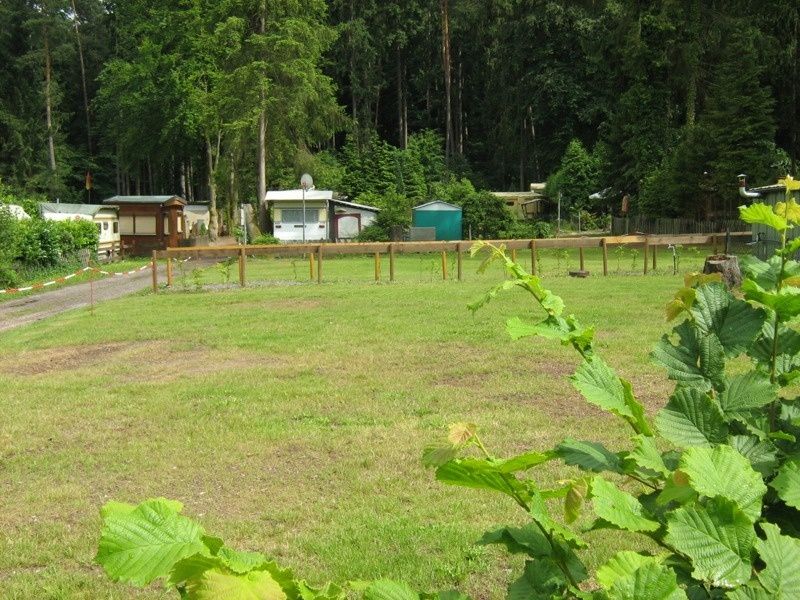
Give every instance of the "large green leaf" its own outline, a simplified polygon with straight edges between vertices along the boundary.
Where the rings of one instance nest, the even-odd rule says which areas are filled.
[[[771,475],[778,461],[777,454],[777,450],[774,444],[767,440],[760,440],[757,436],[740,435],[730,437],[730,444],[749,461],[754,470],[765,476]]]
[[[637,467],[641,470],[649,471],[655,474],[660,475],[665,477],[669,476],[670,472],[656,446],[653,438],[639,434],[632,439],[635,443],[635,449],[628,455],[628,460],[633,461]]]
[[[655,422],[659,430],[664,437],[676,445],[682,447],[714,444],[723,442],[726,438],[727,432],[727,427],[720,409],[709,395],[696,388],[678,388],[670,398],[666,406],[657,414]]]
[[[651,357],[655,363],[665,368],[670,379],[684,386],[696,387],[704,391],[711,387],[710,383],[699,366],[700,349],[694,328],[690,325],[689,321],[685,321],[672,329],[677,336],[677,344],[674,344],[666,334],[662,338],[656,345],[651,353]]]
[[[286,600],[287,596],[281,587],[267,571],[255,571],[244,574],[237,574],[216,569],[212,569],[204,572],[199,579],[189,581],[186,586],[187,600]]]
[[[650,428],[644,417],[644,412],[641,405],[633,396],[629,384],[620,379],[612,369],[599,357],[595,356],[588,360],[584,360],[571,379],[572,383],[588,402],[627,420],[638,433],[652,434]]]
[[[716,335],[728,357],[733,357],[745,351],[760,330],[766,317],[764,311],[755,308],[746,302],[735,298],[722,283],[711,283],[697,288],[695,301],[690,309],[701,337],[710,334]]]
[[[527,491],[524,485],[512,474],[506,473],[499,470],[487,459],[462,458],[453,460],[442,465],[436,469],[436,478],[443,483],[477,489],[498,491],[506,494],[516,499],[527,495]]]
[[[419,600],[420,596],[405,583],[391,580],[378,580],[371,583],[366,589],[363,596],[364,600]]]
[[[762,499],[767,490],[760,474],[753,470],[748,460],[732,447],[727,445],[721,445],[712,449],[705,447],[692,447],[685,450],[681,459],[680,468],[688,476],[691,487],[701,495],[711,498],[717,496],[733,501],[753,522],[760,517]]]
[[[724,597],[728,600],[772,600],[772,596],[761,586],[756,582],[751,581],[747,585],[739,587],[732,591],[728,592]],[[706,598],[709,596],[705,595],[703,596],[698,596],[698,598]]]
[[[678,586],[676,573],[663,565],[651,562],[643,565],[638,568],[631,574],[617,580],[608,593],[609,600],[687,600],[686,593]]]
[[[640,567],[646,564],[656,564],[660,562],[659,558],[630,551],[621,551],[616,554],[596,571],[596,579],[601,586],[607,590],[611,588],[618,579],[630,576]]]
[[[746,279],[742,285],[742,290],[748,300],[753,300],[761,303],[775,311],[778,316],[780,321],[787,321],[791,320],[800,314],[800,294],[796,288],[789,287],[785,287],[779,292],[767,292],[753,280]]]
[[[733,588],[749,580],[752,567],[751,556],[756,536],[753,525],[748,517],[732,502],[719,498],[708,501],[707,506],[693,505],[676,509],[667,515],[667,532],[665,542],[692,561],[693,577],[717,587]]]
[[[96,560],[113,580],[123,581],[142,586],[168,574],[175,563],[194,554],[210,552],[202,540],[203,531],[199,525],[179,514],[181,504],[161,499],[144,501],[129,512],[120,511],[118,506],[106,511]]]
[[[761,287],[768,290],[775,289],[780,278],[781,262],[780,256],[772,256],[767,261],[763,261],[755,256],[746,254],[738,257],[741,270],[744,275],[753,280]]]
[[[746,206],[739,206],[740,219],[748,223],[765,225],[778,231],[785,231],[788,227],[788,223],[785,218],[776,214],[771,206],[764,203],[759,202]]]
[[[600,476],[596,476],[591,482],[591,495],[594,512],[599,518],[621,529],[636,532],[651,532],[656,530],[661,526],[658,522],[650,518],[641,504],[635,497],[619,489],[613,484],[607,481]]]
[[[505,459],[496,459],[491,461],[492,467],[501,473],[511,473],[528,470],[535,466],[556,458],[556,453],[552,451],[544,452],[536,452],[532,451]]]
[[[739,375],[729,379],[725,389],[718,397],[719,404],[724,414],[729,417],[734,417],[739,414],[768,405],[776,399],[777,387],[770,383],[769,379],[764,375],[755,371],[751,371],[745,374]]]
[[[552,560],[545,559],[533,561],[526,561],[524,570],[521,576],[509,585],[506,600],[549,600],[558,594],[566,588],[566,581],[562,572]]]
[[[776,374],[783,375],[800,368],[800,334],[782,323],[778,330],[776,365]],[[774,339],[774,324],[767,322],[762,329],[761,334],[753,345],[749,348],[748,354],[762,364],[762,368],[767,369],[771,362]]]
[[[485,533],[478,543],[482,545],[503,544],[511,554],[526,554],[532,557],[543,557],[552,555],[552,548],[548,540],[536,524],[531,523],[522,527],[505,527]]]
[[[770,592],[773,598],[780,600],[792,600],[800,598],[800,540],[792,537],[782,535],[778,527],[770,523],[762,523],[761,527],[766,535],[766,539],[757,539],[756,548],[766,566],[758,575],[759,580],[766,590]]]
[[[779,496],[787,505],[800,510],[800,463],[793,461],[784,464],[779,470],[778,474],[769,485],[776,490]]]
[[[556,447],[555,452],[567,465],[577,466],[585,470],[596,472],[609,471],[619,473],[623,473],[620,457],[607,449],[600,443],[581,441],[567,438]]]
[[[704,376],[712,385],[717,390],[724,388],[725,353],[721,342],[715,334],[707,334],[699,337],[698,341],[700,365],[700,369]]]

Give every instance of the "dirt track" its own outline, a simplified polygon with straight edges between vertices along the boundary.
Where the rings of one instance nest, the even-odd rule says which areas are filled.
[[[65,311],[88,306],[90,302],[90,285],[88,282],[68,286],[11,300],[0,302],[0,332],[34,322]],[[151,285],[151,271],[148,269],[128,276],[107,276],[94,281],[94,301],[98,302],[116,298],[145,289]],[[162,283],[165,277],[163,267],[159,268],[159,278]]]

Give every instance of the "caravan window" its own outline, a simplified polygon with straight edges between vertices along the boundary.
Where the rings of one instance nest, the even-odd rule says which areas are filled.
[[[283,208],[281,211],[281,222],[293,224],[303,224],[303,208]],[[319,223],[319,209],[310,209],[306,208],[306,217],[305,221],[307,224],[312,223]]]

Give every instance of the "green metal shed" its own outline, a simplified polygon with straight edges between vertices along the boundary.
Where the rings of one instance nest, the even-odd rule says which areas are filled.
[[[780,241],[780,236],[776,231],[763,225],[753,224],[752,228],[753,238],[753,242],[755,242],[756,253],[759,258],[766,259],[773,255],[775,250],[779,247]],[[786,197],[786,189],[784,185],[778,184],[753,188],[747,191],[760,193],[760,197],[753,199],[753,202],[762,202],[774,207],[779,202],[785,201]],[[787,233],[787,239],[792,239],[800,235],[797,229],[790,229]],[[800,202],[800,191],[792,192],[796,201]]]
[[[462,239],[462,208],[458,206],[439,200],[435,200],[412,208],[412,227],[426,227],[435,228],[437,241],[449,241]]]

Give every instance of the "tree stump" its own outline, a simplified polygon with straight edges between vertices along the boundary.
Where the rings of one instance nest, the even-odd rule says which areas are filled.
[[[741,285],[742,277],[737,256],[722,254],[720,255],[713,255],[706,258],[703,270],[703,274],[721,273],[723,281],[730,290]]]

